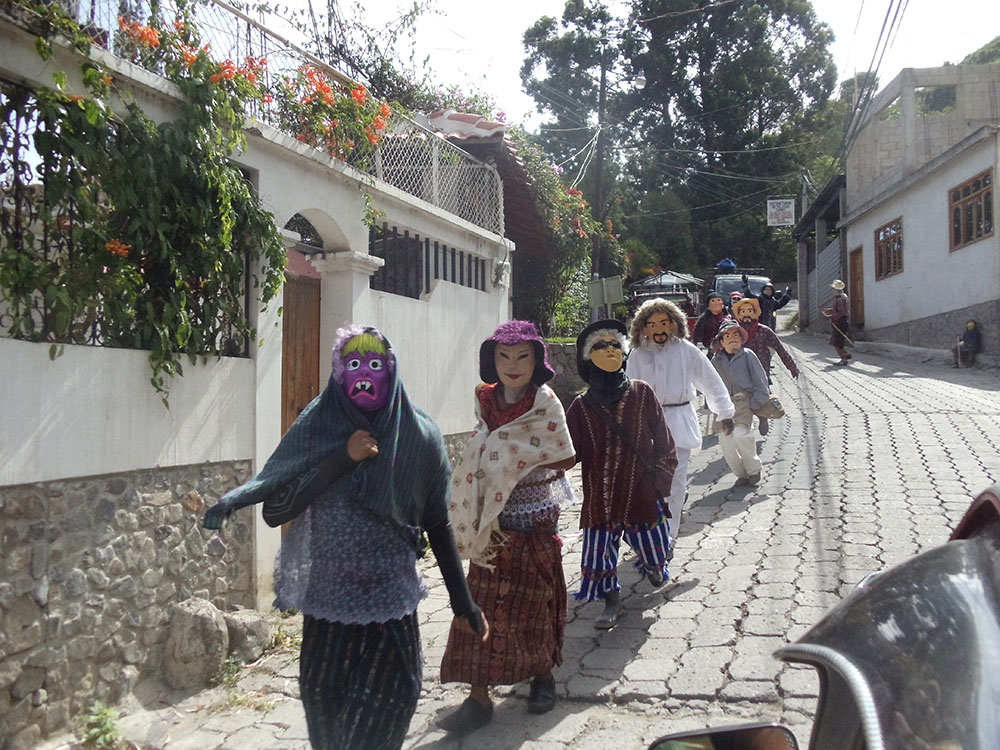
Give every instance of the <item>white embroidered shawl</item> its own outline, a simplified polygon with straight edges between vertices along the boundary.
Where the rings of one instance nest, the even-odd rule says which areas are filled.
[[[474,432],[453,471],[451,500],[449,514],[458,550],[462,558],[486,567],[495,550],[491,549],[490,541],[492,533],[499,529],[498,517],[516,485],[535,468],[573,457],[575,453],[562,407],[554,392],[546,385],[538,388],[532,408],[523,415],[491,432],[486,424],[477,397],[475,407],[478,420]]]

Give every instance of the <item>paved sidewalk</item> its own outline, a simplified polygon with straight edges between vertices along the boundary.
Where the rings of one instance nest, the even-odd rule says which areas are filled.
[[[644,748],[657,736],[674,731],[753,720],[782,721],[791,727],[806,748],[819,684],[813,669],[776,662],[771,652],[802,634],[865,575],[943,542],[974,496],[1000,478],[1000,399],[996,370],[953,369],[939,362],[923,362],[866,348],[846,367],[837,367],[825,341],[796,334],[784,337],[803,373],[795,382],[775,357],[774,390],[788,410],[760,446],[764,469],[760,486],[736,489],[713,436],[706,437],[704,450],[692,458],[690,493],[669,583],[657,592],[632,570],[630,553],[622,558],[625,618],[610,632],[594,630],[592,622],[602,605],[570,602],[563,665],[556,670],[559,701],[554,712],[539,717],[526,712],[526,685],[495,690],[496,717],[490,726],[456,742],[434,728],[433,720],[465,698],[465,686],[439,684],[438,669],[451,617],[444,587],[435,567],[425,569],[432,594],[419,608],[425,660],[424,691],[404,747],[474,749]],[[136,747],[166,750],[309,748],[297,685],[297,651],[293,649],[268,656],[244,670],[236,690],[212,689],[189,695],[173,693],[152,682],[143,683],[122,708],[121,731]],[[563,516],[565,572],[571,595],[578,585],[581,541],[574,507]],[[48,742],[42,750],[71,748],[69,736]],[[570,473],[579,489],[579,472]]]

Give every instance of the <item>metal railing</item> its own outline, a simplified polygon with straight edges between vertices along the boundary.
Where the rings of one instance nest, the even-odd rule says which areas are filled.
[[[264,84],[268,86],[295,74],[302,65],[311,65],[342,84],[353,86],[355,82],[338,70],[267,27],[264,23],[278,20],[273,18],[258,21],[222,0],[200,0],[195,3],[179,3],[175,0],[123,0],[62,0],[79,21],[91,30],[93,39],[113,53],[130,47],[119,28],[118,17],[125,8],[131,20],[146,22],[155,14],[165,26],[172,23],[180,8],[184,8],[214,61],[242,61],[249,57],[267,59]],[[394,125],[380,142],[370,166],[356,165],[373,177],[489,231],[504,235],[502,183],[496,170],[401,113],[393,112]],[[252,112],[257,119],[282,129],[274,110],[258,102]]]

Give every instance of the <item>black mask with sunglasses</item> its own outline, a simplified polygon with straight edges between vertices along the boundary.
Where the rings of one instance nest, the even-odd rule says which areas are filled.
[[[602,350],[611,347],[621,350],[623,345],[618,341],[599,340],[592,345],[591,350]]]

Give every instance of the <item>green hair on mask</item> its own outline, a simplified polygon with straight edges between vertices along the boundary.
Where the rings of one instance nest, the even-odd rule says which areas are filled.
[[[348,340],[343,347],[341,354],[342,357],[355,352],[362,355],[372,352],[383,355],[387,354],[388,350],[384,341],[371,333],[366,332],[357,335]]]

